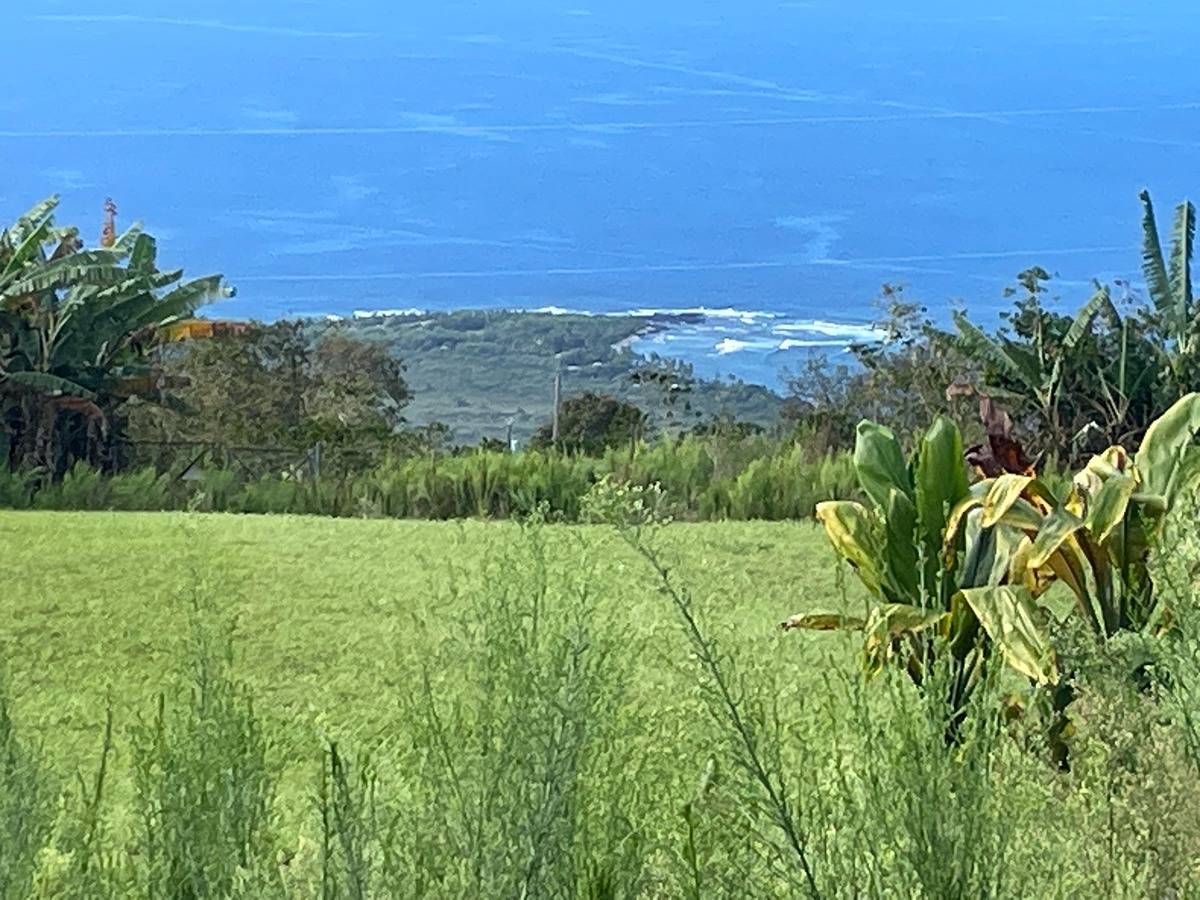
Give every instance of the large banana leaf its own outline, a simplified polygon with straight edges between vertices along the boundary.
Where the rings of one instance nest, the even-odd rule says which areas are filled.
[[[23,241],[16,247],[0,272],[0,284],[28,265],[38,261],[42,246],[53,238],[53,221],[45,220],[39,226],[30,231]]]
[[[1116,530],[1123,527],[1137,483],[1133,477],[1121,473],[1117,473],[1105,479],[1088,503],[1087,526],[1098,543],[1105,544]]]
[[[899,602],[918,602],[921,590],[917,537],[917,510],[909,495],[893,488],[888,496],[884,514],[885,560],[884,572],[892,597]]]
[[[955,602],[967,605],[978,619],[986,634],[1000,650],[1006,663],[1011,667],[1039,684],[1053,684],[1059,679],[1054,651],[1045,626],[1044,616],[1027,591],[1020,587],[1002,584],[998,586],[964,589],[956,595]]]
[[[1192,322],[1192,282],[1190,271],[1195,233],[1195,209],[1190,202],[1185,201],[1177,207],[1172,234],[1172,251],[1170,256],[1168,273],[1173,301],[1173,321],[1178,329],[1180,336]]]
[[[1042,379],[1040,371],[1031,358],[1027,359],[1016,355],[1013,347],[1003,345],[988,335],[971,322],[963,312],[956,311],[953,318],[959,333],[960,342],[970,355],[988,360],[1012,378],[1022,383],[1032,392],[1042,389]]]
[[[859,482],[865,494],[881,509],[887,509],[891,492],[897,490],[908,496],[910,500],[914,499],[911,478],[899,443],[890,429],[869,421],[863,421],[858,425],[854,458],[854,465]]]
[[[1094,626],[1103,625],[1105,634],[1111,634],[1120,626],[1121,610],[1108,549],[1094,537],[1086,522],[1064,506],[1056,509],[1046,516],[1042,527],[1037,534],[1026,562],[1029,569],[1040,574],[1065,572],[1069,573],[1063,580],[1074,593],[1085,618]]]
[[[1142,226],[1143,230],[1142,268],[1150,298],[1156,309],[1163,316],[1173,320],[1174,306],[1174,299],[1158,231],[1152,202],[1148,191],[1142,190],[1139,195],[1143,208]]]
[[[129,270],[142,274],[149,274],[155,271],[157,255],[157,247],[155,239],[150,235],[143,233],[138,233],[133,241],[129,259]]]
[[[923,576],[926,592],[932,591],[938,577],[943,540],[951,512],[969,495],[969,488],[962,439],[958,428],[946,417],[938,417],[922,439],[914,469],[914,477],[919,535],[924,557],[924,569]],[[940,598],[944,605],[955,587],[949,584],[948,592]]]
[[[883,543],[878,524],[862,505],[851,501],[827,501],[817,505],[815,513],[836,553],[848,562],[871,594],[877,598],[884,599],[883,586],[884,579],[882,555]]]
[[[906,664],[912,670],[918,648],[915,640],[926,633],[943,630],[948,615],[945,611],[925,609],[908,604],[888,603],[877,606],[873,609],[864,626],[865,638],[863,648],[865,667],[869,674],[877,674],[907,644]]]
[[[1170,501],[1188,448],[1200,427],[1200,394],[1192,393],[1182,397],[1150,426],[1133,461],[1145,493],[1156,494]]]
[[[1062,347],[1065,352],[1073,349],[1087,332],[1098,314],[1102,311],[1114,309],[1107,286],[1100,286],[1095,293],[1078,311],[1063,341]]]
[[[7,373],[0,382],[14,384],[47,396],[70,396],[88,400],[96,400],[96,394],[80,384],[65,378],[44,372],[18,371]]]
[[[230,289],[226,288],[222,276],[214,275],[193,280],[178,287],[162,298],[151,311],[143,315],[136,324],[142,327],[161,324],[170,320],[191,315],[199,307],[211,301],[230,296]]]
[[[60,201],[60,196],[55,194],[38,203],[19,218],[16,222],[7,232],[8,239],[14,246],[23,243],[31,232],[41,227],[43,223],[51,218]]]
[[[861,631],[865,626],[866,622],[863,618],[846,616],[832,613],[812,613],[808,614],[796,614],[781,624],[782,630],[790,630],[797,629],[819,631],[831,631],[838,630]]]
[[[1040,568],[1046,565],[1052,555],[1059,552],[1063,544],[1070,540],[1076,533],[1085,527],[1085,522],[1064,508],[1059,508],[1047,515],[1034,541],[1029,563],[1033,568]]]
[[[1013,559],[1025,538],[1021,531],[1002,523],[988,527],[982,527],[982,514],[977,508],[963,517],[966,551],[957,575],[959,585],[963,587],[977,587],[1002,583],[1011,576]]]
[[[48,263],[34,267],[30,274],[13,280],[6,285],[0,282],[0,303],[9,298],[18,298],[48,290],[76,284],[109,284],[120,281],[125,275],[125,269],[119,265],[120,255],[108,250],[92,250],[78,252]]]
[[[983,501],[981,527],[990,528],[1004,518],[1035,481],[1035,477],[1005,473],[996,478]]]

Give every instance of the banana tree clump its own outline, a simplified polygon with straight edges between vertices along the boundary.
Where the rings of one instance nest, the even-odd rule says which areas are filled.
[[[832,613],[800,614],[784,623],[785,629],[851,629],[864,633],[862,660],[869,675],[894,662],[902,665],[919,685],[936,653],[950,653],[957,675],[950,703],[959,710],[993,656],[1040,688],[1060,687],[1061,677],[1044,596],[1059,581],[1073,593],[1075,612],[1098,637],[1106,639],[1122,631],[1156,633],[1170,620],[1150,576],[1149,557],[1162,536],[1166,515],[1196,473],[1185,457],[1200,427],[1200,394],[1188,394],[1151,425],[1135,455],[1115,446],[1094,457],[1073,479],[1065,498],[1032,472],[1006,472],[969,485],[959,430],[945,418],[935,421],[908,463],[890,430],[870,422],[859,424],[854,466],[869,505],[842,501],[819,504],[817,516],[836,552],[851,565],[872,598],[865,616],[857,618]]]
[[[8,464],[38,467],[54,476],[76,458],[99,463],[109,456],[120,406],[134,396],[154,402],[169,402],[154,352],[167,326],[187,319],[205,302],[232,294],[217,275],[182,283],[182,270],[163,271],[158,268],[155,239],[135,227],[121,236],[111,236],[100,249],[85,249],[76,228],[57,228],[52,218],[59,199],[55,196],[37,206],[0,233],[0,443],[8,445]]]

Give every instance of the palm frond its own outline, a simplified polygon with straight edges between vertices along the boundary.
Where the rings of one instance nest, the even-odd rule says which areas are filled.
[[[71,254],[61,259],[37,266],[34,271],[11,281],[6,285],[0,280],[0,302],[7,298],[24,296],[58,288],[70,284],[110,284],[123,278],[126,274],[124,268],[119,265],[120,255],[108,250],[91,250]]]
[[[132,243],[129,261],[129,268],[133,271],[144,274],[152,273],[155,269],[157,254],[157,247],[155,239],[150,235],[143,233],[139,233]]]
[[[31,231],[38,229],[45,222],[50,221],[60,201],[60,195],[54,194],[37,204],[20,217],[9,230],[10,240],[15,244],[22,243]]]
[[[46,219],[38,226],[30,230],[25,237],[13,250],[12,255],[7,261],[0,273],[0,282],[33,262],[38,261],[37,255],[43,245],[53,239],[54,235],[53,223]]]
[[[228,296],[228,291],[224,284],[222,276],[215,275],[193,280],[180,286],[166,295],[157,303],[136,323],[140,326],[159,325],[173,319],[191,315],[202,305]]]

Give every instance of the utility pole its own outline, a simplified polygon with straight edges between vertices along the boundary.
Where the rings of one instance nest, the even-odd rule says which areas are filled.
[[[561,372],[555,373],[553,391],[552,444],[557,445],[560,438],[560,413],[561,397],[562,377]]]
[[[513,451],[513,430],[514,418],[508,417],[506,424],[506,452],[511,454]]]

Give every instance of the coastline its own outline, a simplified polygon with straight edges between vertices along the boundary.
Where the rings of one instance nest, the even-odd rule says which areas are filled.
[[[732,307],[638,308],[613,312],[598,312],[553,306],[532,308],[435,310],[431,309],[398,309],[356,310],[347,316],[322,315],[324,321],[363,324],[434,322],[440,317],[501,315],[523,317],[532,322],[540,317],[588,330],[590,323],[624,323],[610,347],[614,354],[628,353],[647,358],[675,359],[689,364],[699,378],[742,381],[778,392],[782,386],[781,371],[799,367],[815,353],[834,358],[846,353],[852,344],[876,340],[879,334],[869,321],[793,316],[779,312],[740,309]]]
[[[687,354],[689,335],[706,334],[699,344],[709,353],[722,338],[707,332],[710,317],[697,311],[637,311],[629,315],[587,314],[555,310],[461,310],[454,312],[390,310],[358,313],[344,319],[312,318],[317,329],[341,323],[365,339],[382,341],[404,362],[414,398],[405,413],[411,424],[445,423],[453,429],[456,442],[474,443],[483,438],[504,436],[510,424],[517,439],[526,439],[551,416],[554,378],[560,374],[564,397],[590,392],[617,397],[639,405],[653,417],[661,412],[662,399],[631,377],[638,366],[655,358],[683,360],[696,376],[688,400],[688,422],[673,422],[673,427],[689,427],[719,416],[771,428],[777,423],[783,400],[778,387],[736,377],[712,377],[701,354]]]

